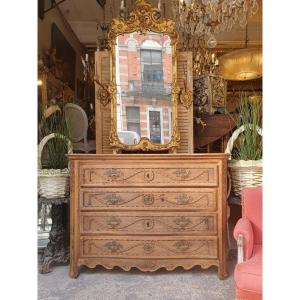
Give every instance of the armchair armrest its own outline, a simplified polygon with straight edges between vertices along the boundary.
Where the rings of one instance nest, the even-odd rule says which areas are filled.
[[[252,226],[250,222],[247,218],[241,218],[237,223],[234,229],[233,233],[234,237],[238,242],[238,248],[239,246],[242,250],[243,248],[244,255],[243,259],[247,260],[251,257],[253,249],[253,241],[254,243],[253,236],[253,231]]]

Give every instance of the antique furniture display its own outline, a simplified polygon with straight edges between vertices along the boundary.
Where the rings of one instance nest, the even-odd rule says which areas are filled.
[[[64,111],[66,120],[70,134],[70,138],[72,142],[74,152],[75,151],[81,151],[87,153],[91,152],[96,151],[96,146],[94,140],[87,140],[88,130],[88,118],[86,113],[78,104],[69,103],[64,106]]]
[[[69,260],[68,234],[68,230],[67,226],[68,222],[67,218],[68,214],[67,205],[69,201],[69,197],[51,198],[51,199],[39,196],[38,200],[40,204],[46,205],[51,204],[51,216],[52,222],[51,229],[49,235],[49,241],[45,249],[41,259],[41,265],[40,272],[43,274],[48,273],[52,271],[50,267],[54,264],[67,263]]]
[[[174,22],[170,20],[160,20],[160,11],[143,0],[137,0],[133,11],[128,19],[118,18],[113,19],[108,37],[110,47],[111,61],[110,83],[106,86],[100,84],[100,101],[105,101],[110,96],[111,106],[111,129],[109,138],[111,147],[116,151],[120,150],[131,151],[161,151],[165,150],[175,152],[180,140],[177,122],[177,105],[180,93],[180,101],[190,103],[191,96],[186,88],[180,91],[177,81],[177,57],[176,53],[177,35]],[[140,137],[137,144],[125,144],[119,139],[118,131],[132,131],[137,133]]]
[[[54,99],[59,103],[63,105],[69,102],[73,102],[75,98],[74,91],[67,84],[62,82],[61,80],[56,78],[51,71],[51,70],[44,66],[40,66],[38,72],[38,76],[40,81],[39,92],[41,95],[41,110],[45,109],[51,104],[51,100]]]
[[[199,76],[199,78],[194,80],[194,106],[202,112],[200,113],[214,114],[215,112],[219,112],[224,113],[226,105],[227,83],[223,78],[217,75],[212,74],[203,75]]]
[[[218,274],[221,279],[227,276],[226,258],[227,254],[227,204],[226,200],[227,188],[227,154],[218,154],[130,154],[100,155],[72,154],[68,156],[71,164],[71,189],[70,212],[71,217],[70,266],[70,277],[77,277],[79,269],[83,265],[93,268],[98,265],[111,269],[116,266],[128,271],[134,267],[144,271],[154,271],[160,268],[172,270],[179,266],[188,269],[198,265],[206,269],[213,265],[218,267]]]
[[[236,284],[236,297],[240,299],[262,300],[262,187],[256,187],[254,188],[244,188],[242,196],[243,200],[242,209],[242,218],[239,220],[234,229],[234,236],[238,244],[238,263],[235,268],[234,277]]]
[[[202,122],[204,122],[204,126],[195,122],[194,126],[195,142],[195,151],[204,152],[202,151],[209,152],[216,152],[214,148],[218,147],[217,152],[225,152],[226,147],[229,136],[228,136],[236,126],[236,122],[232,116],[228,114],[224,114],[206,115],[202,114],[201,117]],[[214,144],[218,143],[218,145]]]

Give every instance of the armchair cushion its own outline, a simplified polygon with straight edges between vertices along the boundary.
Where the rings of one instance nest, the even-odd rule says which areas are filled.
[[[234,273],[234,277],[236,284],[238,290],[246,291],[252,293],[262,294],[262,245],[254,245],[252,257],[241,264],[237,264]]]
[[[251,256],[252,255],[254,239],[252,226],[250,222],[247,218],[243,217],[244,218],[239,219],[234,229],[234,230],[233,234],[235,239],[237,240],[239,235],[243,235],[244,251],[244,260],[248,260]]]

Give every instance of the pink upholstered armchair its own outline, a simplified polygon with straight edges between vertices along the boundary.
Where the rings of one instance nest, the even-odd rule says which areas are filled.
[[[262,300],[262,187],[256,187],[254,188],[245,188],[242,193],[242,218],[237,223],[234,229],[234,236],[237,241],[238,247],[238,263],[236,266],[234,273],[234,277],[236,284],[236,299],[255,300]]]

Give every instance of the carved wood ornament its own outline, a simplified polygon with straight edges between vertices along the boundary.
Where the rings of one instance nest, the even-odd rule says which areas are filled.
[[[144,0],[136,0],[134,9],[130,14],[128,19],[126,20],[122,18],[113,18],[110,31],[108,35],[109,44],[111,51],[111,82],[108,88],[111,90],[111,130],[109,139],[111,147],[116,151],[120,149],[127,151],[135,151],[139,150],[146,151],[163,151],[168,150],[174,153],[179,145],[180,140],[178,127],[177,124],[177,106],[180,89],[177,83],[177,61],[176,48],[178,37],[175,27],[174,21],[166,19],[167,20],[160,20],[160,11],[152,6]],[[117,124],[116,69],[116,49],[115,51],[116,40],[119,35],[134,32],[138,32],[142,34],[149,32],[161,33],[169,36],[171,40],[172,52],[172,77],[173,77],[171,89],[172,97],[172,106],[173,110],[172,117],[172,134],[170,142],[166,144],[154,144],[148,137],[141,137],[141,138],[138,144],[130,145],[124,144],[119,140],[117,130]]]
[[[193,102],[193,92],[188,89],[186,80],[184,80],[184,88],[180,90],[179,99],[183,106],[188,110]]]

